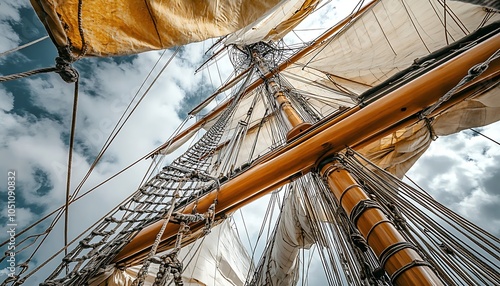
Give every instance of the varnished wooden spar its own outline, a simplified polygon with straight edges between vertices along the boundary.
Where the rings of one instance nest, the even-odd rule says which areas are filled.
[[[199,200],[197,207],[199,212],[205,212],[217,196],[218,202],[216,209],[218,214],[229,213],[283,185],[292,180],[294,176],[309,172],[315,165],[318,158],[341,151],[346,146],[353,146],[369,138],[374,138],[373,134],[379,134],[401,121],[414,115],[435,102],[444,94],[452,88],[464,77],[471,66],[484,61],[500,47],[500,35],[497,34],[484,42],[475,46],[465,53],[439,66],[363,108],[356,108],[341,120],[328,122],[311,130],[272,154],[259,164],[251,167],[243,173],[222,185],[219,191],[210,193]],[[113,261],[118,262],[129,261],[142,255],[143,251],[150,247],[162,223],[159,222],[141,231],[117,256]],[[500,70],[500,61],[496,60],[490,64],[489,69],[483,73],[483,78],[496,73]],[[178,226],[169,224],[162,239],[172,238],[177,232]],[[189,213],[193,210],[194,204],[190,204],[184,209],[184,213]]]
[[[321,159],[316,168],[326,180],[331,191],[348,216],[355,217],[353,222],[363,236],[378,258],[382,268],[386,271],[396,285],[430,286],[435,285],[443,285],[428,263],[417,252],[414,245],[406,241],[383,212],[378,202],[371,200],[366,193],[358,184],[348,171],[333,157]],[[274,95],[275,99],[279,106],[279,110],[292,128],[287,135],[287,140],[296,137],[306,129],[310,128],[311,124],[303,121],[275,80],[271,78],[267,83],[269,89]],[[269,71],[257,52],[254,52],[255,61],[262,74]]]
[[[278,73],[286,69],[301,58],[306,55],[319,45],[323,44],[327,40],[347,24],[364,13],[378,2],[378,0],[373,0],[373,1],[356,12],[329,29],[325,33],[319,37],[311,44],[292,56],[292,57],[278,66],[275,71],[265,73],[265,78],[267,79],[274,75],[274,73]],[[206,123],[215,118],[225,109],[231,104],[234,98],[231,98],[218,106],[200,120],[184,130],[170,140],[169,140],[151,152],[149,155],[155,154],[159,152],[163,149],[179,141],[184,137],[191,133],[192,131],[202,127]],[[212,99],[235,83],[237,81],[247,72],[245,71],[237,77],[230,81],[225,85],[220,88],[213,94],[193,109],[189,114],[193,115],[200,111],[203,107],[207,105],[208,101]],[[250,92],[262,84],[263,84],[263,78],[258,78],[244,90],[244,94]]]
[[[419,255],[412,244],[407,242],[383,212],[376,201],[372,201],[347,170],[343,169],[342,165],[334,158],[326,158],[320,162],[319,170],[321,175],[325,178],[332,192],[341,206],[351,218],[354,217],[354,223],[367,242],[379,259],[380,263],[396,285],[407,285],[420,286],[443,285],[428,263]]]

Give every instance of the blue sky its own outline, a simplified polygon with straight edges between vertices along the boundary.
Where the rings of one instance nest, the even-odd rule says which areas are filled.
[[[19,229],[64,203],[67,156],[73,91],[74,85],[63,82],[55,73],[0,84],[0,176],[5,178],[8,170],[16,170],[17,193],[16,201]],[[439,138],[408,174],[435,197],[449,207],[498,236],[500,231],[500,147],[469,130],[455,135]],[[87,190],[147,153],[168,139],[195,101],[209,95],[202,93],[216,87],[208,84],[208,76],[203,73],[193,76],[195,70],[202,61],[202,52],[210,43],[196,43],[183,48],[180,54],[167,69],[110,148],[82,190]],[[80,182],[114,125],[156,61],[160,56],[160,52],[150,52],[135,56],[107,59],[84,59],[75,65],[81,74],[80,93],[72,182],[73,189]],[[149,162],[144,160],[126,173],[71,207],[70,237],[74,237],[138,187]],[[0,0],[0,53],[46,35],[45,30],[34,14],[27,0],[15,1]],[[51,41],[47,39],[33,46],[0,59],[0,74],[9,74],[53,65],[56,51]],[[60,223],[48,244],[41,252],[45,258],[62,246],[62,229]],[[499,123],[478,129],[500,142]],[[6,202],[6,184],[2,183],[0,189],[1,203]],[[167,51],[159,66],[166,62],[173,51]],[[232,67],[227,64],[221,67],[227,74]],[[0,220],[6,220],[6,212],[1,211]],[[0,237],[2,241],[8,236],[2,231]],[[263,207],[253,205],[257,210]]]

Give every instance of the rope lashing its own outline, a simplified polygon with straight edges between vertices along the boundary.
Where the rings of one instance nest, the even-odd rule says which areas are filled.
[[[58,73],[64,81],[68,83],[72,83],[76,82],[79,76],[78,71],[71,66],[71,61],[66,60],[61,57],[56,57],[56,67],[44,68],[8,75],[0,76],[0,82],[3,82],[28,77],[34,75],[45,73],[54,72]]]
[[[426,266],[430,268],[434,268],[433,267],[429,262],[420,260],[415,260],[410,263],[404,266],[393,273],[391,277],[391,283],[393,283],[394,284],[398,277],[403,273],[409,269],[413,267],[420,266]]]
[[[379,258],[381,267],[385,267],[385,265],[389,259],[391,257],[395,254],[401,250],[408,248],[412,249],[416,251],[417,251],[417,249],[414,245],[410,243],[405,241],[406,242],[398,242],[394,244],[391,245],[382,251]]]
[[[462,78],[457,85],[456,85],[446,93],[435,103],[426,109],[420,114],[420,118],[422,119],[428,116],[433,112],[443,103],[450,99],[454,93],[467,83],[475,79],[483,73],[488,68],[490,63],[500,57],[500,50],[495,51],[487,60],[481,63],[477,64],[470,68],[467,75]]]
[[[356,227],[357,223],[357,222],[360,217],[364,212],[367,209],[374,208],[382,210],[380,206],[375,201],[368,199],[366,200],[362,200],[357,203],[353,208],[349,217],[352,222],[353,222]]]
[[[73,68],[71,64],[72,62],[62,57],[58,57],[54,60],[56,60],[56,68],[55,72],[58,73],[65,82],[70,83],[76,82],[79,76],[77,70]]]

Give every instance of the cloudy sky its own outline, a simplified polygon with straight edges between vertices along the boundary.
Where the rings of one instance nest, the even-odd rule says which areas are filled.
[[[6,183],[7,171],[16,171],[16,200],[18,228],[21,229],[64,203],[69,135],[74,85],[65,83],[55,73],[0,84],[0,173],[1,219],[4,226],[7,220],[6,204],[7,200]],[[455,135],[439,138],[408,174],[441,202],[496,235],[500,236],[500,146],[469,130]],[[164,142],[184,119],[188,110],[208,95],[200,91],[213,91],[219,83],[218,77],[202,73],[193,76],[195,70],[203,60],[203,51],[212,43],[208,42],[193,44],[182,48],[140,105],[83,187],[84,192],[133,162]],[[80,72],[81,78],[71,185],[73,190],[80,183],[114,126],[159,58],[160,62],[152,74],[156,74],[174,51],[168,51],[160,58],[161,52],[150,52],[135,56],[104,59],[85,59],[75,65]],[[71,207],[70,238],[75,236],[137,188],[151,161],[143,160],[133,168]],[[44,36],[46,32],[32,10],[28,0],[12,1],[0,0],[0,53]],[[0,58],[0,74],[4,75],[52,65],[57,51],[48,39],[21,51]],[[62,246],[61,226],[57,224],[55,234],[41,252],[47,255]],[[500,142],[500,124],[477,129]],[[348,8],[338,5],[335,14],[342,15]],[[323,25],[324,16],[307,25]],[[229,72],[230,65],[222,63],[223,74]],[[1,241],[7,238],[7,232],[1,231],[0,236]],[[6,266],[0,264],[0,271]],[[146,86],[152,81],[149,77]]]

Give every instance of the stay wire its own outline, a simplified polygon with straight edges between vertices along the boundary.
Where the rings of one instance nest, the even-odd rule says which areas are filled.
[[[148,87],[139,100],[131,110],[120,125],[120,123],[124,117],[126,113],[149,77],[165,52],[165,50],[144,80],[137,92],[118,121],[114,128],[110,134],[102,148],[96,157],[89,170],[85,176],[79,184],[75,190],[75,195],[78,194],[86,181],[90,176],[93,170],[97,164],[109,147],[126,123],[156,82],[163,72],[169,65],[173,59],[179,51],[179,46],[171,56],[149,86]]]
[[[52,221],[50,225],[43,233],[36,235],[37,238],[45,234],[42,240],[38,245],[31,255],[26,261],[27,263],[32,259],[34,255],[39,249],[48,236],[47,236],[51,231],[57,222],[61,217],[65,209],[65,205],[61,206],[29,226],[22,231],[15,235],[17,237],[23,234],[29,230],[47,219],[53,215],[58,212],[56,216]],[[70,204],[76,201],[89,194],[98,188],[116,177],[139,162],[151,156],[150,154],[146,154],[128,166],[89,190],[81,195],[72,199],[69,203]],[[80,234],[67,244],[51,258],[48,260],[51,260],[60,253],[65,250],[73,243],[82,236],[90,229],[98,224],[102,220],[99,220],[91,226]],[[29,273],[26,278],[30,276],[43,266],[42,264],[41,266]],[[132,193],[129,197],[122,201],[120,205],[124,203],[132,197],[136,193]],[[113,212],[118,206],[106,214],[103,218],[107,216]],[[0,246],[4,245],[10,240],[7,240],[0,244]]]
[[[60,212],[64,211],[66,212],[65,217],[65,245],[67,245],[68,211],[69,206],[72,202],[77,200],[88,194],[110,180],[149,156],[147,155],[136,161],[109,178],[75,199],[75,198],[83,186],[84,183],[88,178],[102,156],[126,122],[155,82],[171,61],[179,49],[177,49],[150,86],[119,128],[113,136],[110,135],[116,130],[118,125],[133,101],[132,100],[108,138],[105,144],[91,166],[89,170],[78,186],[70,198],[69,193],[72,163],[72,157],[74,141],[76,121],[76,116],[78,93],[78,80],[75,84],[75,96],[73,110],[72,126],[71,128],[69,153],[66,191],[66,204],[55,210],[33,224],[30,228],[40,223],[58,211]],[[134,99],[142,88],[161,58],[160,57],[138,90]],[[49,232],[61,216],[61,212],[54,219],[49,228]],[[67,249],[65,249],[65,254],[67,254]],[[19,233],[20,236],[23,233]]]
[[[74,143],[76,124],[77,114],[77,110],[79,91],[79,79],[75,83],[73,104],[70,134],[69,142],[68,161],[67,173],[66,190],[65,206],[64,225],[64,245],[67,245],[68,241],[68,233],[69,211],[70,191],[71,181],[72,159],[73,155]],[[65,255],[67,255],[67,247],[65,250]],[[66,267],[66,272],[70,271]]]
[[[472,128],[470,128],[470,130],[484,137],[489,140],[498,145],[500,145],[500,142],[499,142],[495,140],[490,137],[487,136],[476,130]]]

